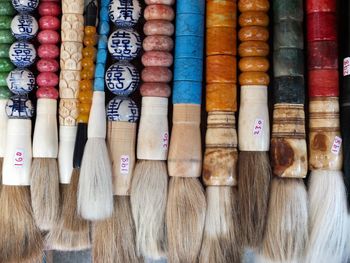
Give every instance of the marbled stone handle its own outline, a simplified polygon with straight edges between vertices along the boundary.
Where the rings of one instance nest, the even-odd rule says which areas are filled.
[[[77,103],[77,99],[72,99],[74,98],[69,99],[65,99],[61,98],[59,104],[59,124],[62,126],[73,126],[77,125],[76,120],[78,116]]]
[[[307,174],[307,150],[305,136],[305,121],[304,106],[301,104],[275,104],[274,108],[271,147],[271,158],[273,171],[276,176],[292,178],[304,178]]]
[[[233,112],[209,112],[207,121],[206,146],[203,168],[203,180],[206,185],[229,186],[237,185],[237,177],[236,168],[238,156],[237,149],[237,136],[235,128],[235,117]]]

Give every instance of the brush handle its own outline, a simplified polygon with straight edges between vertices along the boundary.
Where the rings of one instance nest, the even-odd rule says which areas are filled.
[[[168,171],[170,176],[189,177],[198,177],[201,175],[202,161],[200,127],[200,113],[201,109],[200,105],[190,104],[175,104],[173,110],[173,123],[168,160]]]
[[[318,97],[310,100],[309,109],[310,114],[309,121],[309,152],[310,150],[309,165],[311,170],[319,169],[326,170],[341,170],[342,166],[342,141],[340,133],[339,120],[339,105],[337,97]]]
[[[108,128],[107,140],[109,148],[112,164],[113,195],[122,196],[130,196],[130,187],[136,159],[135,154],[136,135],[137,129],[137,124],[128,122],[122,122],[108,121]]]
[[[7,127],[6,148],[6,152],[4,158],[2,173],[2,185],[15,185],[30,186],[30,176],[32,157],[31,130],[32,127],[30,119],[9,119]]]
[[[84,12],[84,1],[78,1],[62,0],[62,13],[67,14],[78,14],[82,15]]]
[[[59,88],[60,86],[59,93],[59,97],[62,99],[75,99],[78,97],[79,89],[80,75],[80,71],[63,70],[62,69],[60,73],[60,77]],[[81,52],[81,51],[82,46],[80,49],[73,51],[76,52]],[[64,54],[62,52],[62,45],[61,48],[61,58]],[[73,53],[76,54],[78,53]]]
[[[58,142],[57,119],[56,113],[57,105],[57,99],[48,99],[40,98],[37,102],[37,115],[35,125],[33,140],[33,157],[46,158],[57,158],[58,152]]]
[[[73,169],[73,160],[74,148],[77,131],[77,126],[60,126],[59,129],[60,140],[59,145],[58,161],[59,171],[60,183],[63,184],[69,184],[70,182],[71,177]]]
[[[84,18],[82,15],[78,14],[63,14],[61,20],[61,25],[62,29],[61,34],[61,38],[62,42],[74,42],[81,43],[83,42],[84,34]]]
[[[75,126],[77,122],[76,121],[78,114],[77,106],[78,102],[77,99],[67,99],[61,98],[59,102],[59,122],[60,126]]]
[[[91,109],[88,126],[88,138],[101,138],[105,139],[106,137],[106,121],[105,100],[105,93],[102,91],[94,91]]]
[[[141,116],[138,136],[137,149],[137,158],[145,160],[166,160],[168,154],[169,134],[167,113],[168,115],[168,99],[160,97],[143,97],[142,99]]]
[[[5,110],[7,99],[0,99],[0,158],[4,157],[5,153],[6,146],[7,130],[8,117]]]
[[[237,185],[237,175],[236,171],[238,155],[237,148],[237,136],[235,126],[235,117],[233,112],[209,112],[208,114],[206,138],[206,147],[204,156],[203,175],[203,179],[206,186],[232,186]]]

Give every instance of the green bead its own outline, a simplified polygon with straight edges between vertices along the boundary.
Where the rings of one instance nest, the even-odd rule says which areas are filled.
[[[9,58],[9,54],[10,44],[0,44],[0,58]]]
[[[11,16],[15,14],[16,12],[12,5],[11,1],[7,2],[7,1],[5,2],[1,2],[0,7],[0,15],[3,16]]]
[[[0,44],[11,44],[15,42],[15,39],[11,32],[11,30],[0,30]],[[1,7],[1,3],[0,5]]]
[[[11,96],[12,95],[10,91],[7,86],[0,86],[0,99],[9,99]]]
[[[9,72],[0,72],[0,86],[7,86],[7,82],[6,80]]]
[[[1,59],[0,60],[0,72],[9,72],[16,67],[14,66],[9,58],[3,58]]]
[[[0,16],[0,29],[11,29],[11,27],[12,17],[8,16]]]

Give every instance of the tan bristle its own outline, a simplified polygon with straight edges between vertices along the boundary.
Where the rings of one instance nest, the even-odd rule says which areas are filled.
[[[262,250],[262,254],[266,258],[276,262],[302,262],[305,247],[307,243],[308,235],[308,201],[306,188],[302,179],[298,179],[280,178],[276,177],[272,180],[268,214]]]
[[[238,182],[239,203],[240,219],[242,231],[242,235],[245,240],[243,245],[255,248],[261,245],[264,231],[268,207],[269,192],[271,176],[271,169],[268,154],[267,152],[246,152],[242,151],[239,155],[238,164],[239,171]]]
[[[94,263],[116,263],[116,254],[117,248],[116,239],[116,235],[115,230],[116,232],[115,217],[115,211],[114,209],[112,217],[104,220],[96,221],[93,223],[92,232],[92,258]],[[114,203],[117,201],[114,199]]]
[[[197,178],[191,178],[171,177],[169,186],[169,190],[167,206],[167,212],[166,216],[167,228],[169,262],[174,263],[178,263],[182,262],[191,263],[197,262],[202,242],[205,219],[206,207],[206,202],[203,188],[200,182]]]
[[[4,160],[3,157],[0,157],[0,190],[1,192],[2,180],[2,174],[3,160]]]
[[[36,223],[41,230],[49,230],[58,222],[60,196],[59,193],[59,177],[57,161],[56,159],[48,158],[34,158],[32,163],[31,182],[31,188],[30,186],[31,193],[33,212]]]
[[[132,215],[129,196],[115,196],[115,200],[116,199],[114,208],[115,210],[114,216],[115,224],[116,252],[115,257],[115,262],[120,263],[130,262],[135,263],[140,262],[140,259],[136,256],[135,235],[135,228],[133,220]]]
[[[166,212],[167,197],[168,179],[166,163],[163,161],[148,160],[144,161],[142,160],[137,163],[134,173],[131,189],[131,200],[132,212],[135,224],[136,232],[136,247],[137,255],[155,260],[166,256],[165,210]]]
[[[230,186],[209,186],[206,188],[207,206],[203,240],[199,262],[204,263],[209,263],[214,262],[218,263],[233,262],[240,262],[241,246],[240,239],[241,237],[239,231],[240,229],[237,205],[237,190]]]
[[[28,186],[14,186],[2,185],[2,190],[0,194],[0,262],[20,262],[31,259],[38,258],[43,254],[43,243],[41,234],[35,223],[30,202],[30,191]]]

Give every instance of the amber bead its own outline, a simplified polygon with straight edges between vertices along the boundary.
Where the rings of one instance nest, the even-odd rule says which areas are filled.
[[[77,119],[77,122],[80,123],[88,123],[89,118],[89,114],[80,114],[79,112],[79,115]]]
[[[80,92],[79,90],[79,94],[78,96],[79,102],[84,103],[89,103],[89,105],[92,101],[93,91],[91,90],[81,90]]]
[[[243,72],[259,71],[260,72],[267,72],[269,68],[269,60],[263,57],[243,57],[245,58],[241,58],[239,62],[239,69]]]
[[[266,27],[256,26],[248,26],[246,27],[242,27],[239,31],[239,40],[242,41],[268,41],[269,36],[269,32],[267,28]]]
[[[269,75],[263,72],[242,72],[239,77],[239,81],[240,85],[262,85],[267,86],[269,83]]]
[[[250,11],[249,11],[242,13],[239,17],[239,24],[241,27],[246,26],[268,26],[269,22],[269,17],[266,13],[262,12]]]
[[[94,62],[91,58],[87,57],[84,57],[81,62],[82,67],[85,68],[90,68],[94,66]]]
[[[206,87],[206,109],[208,112],[213,111],[236,111],[237,109],[237,105],[236,98],[237,88],[236,84],[232,83],[213,83],[211,84],[207,84]]]
[[[83,50],[83,57],[87,57],[94,58],[96,54],[96,49],[97,48],[93,47],[89,46],[91,47],[85,47]]]
[[[89,114],[91,105],[90,103],[79,103],[78,107],[79,113],[80,114]]]
[[[90,67],[92,68],[85,68],[81,71],[80,75],[82,80],[83,79],[92,79],[94,76],[94,67]]]
[[[81,90],[92,90],[93,88],[93,81],[91,80],[81,80],[79,84],[80,91]]]
[[[95,46],[97,43],[97,38],[94,34],[94,36],[85,36],[83,41],[84,45],[88,47],[93,46]]]
[[[258,11],[267,12],[269,9],[270,5],[268,0],[239,0],[238,3],[238,7],[240,11],[240,12],[253,11]]]
[[[86,26],[84,29],[84,34],[88,36],[96,36],[96,27],[92,26]]]
[[[248,57],[263,56],[267,56],[269,53],[269,47],[268,43],[260,41],[245,41],[240,44],[238,50],[239,54],[241,57],[245,57],[250,56]]]

